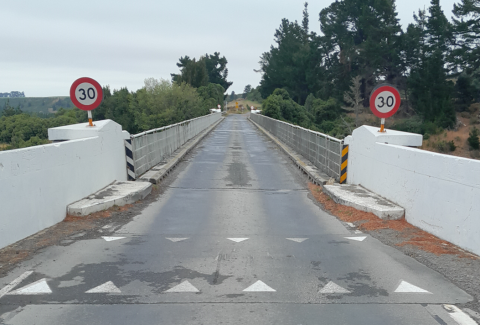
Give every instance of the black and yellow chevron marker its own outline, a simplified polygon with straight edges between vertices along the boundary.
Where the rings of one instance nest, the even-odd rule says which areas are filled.
[[[340,171],[341,169],[340,176],[340,184],[345,184],[347,180],[347,174],[348,160],[348,156],[349,146],[347,145],[343,145],[341,161],[341,166]]]

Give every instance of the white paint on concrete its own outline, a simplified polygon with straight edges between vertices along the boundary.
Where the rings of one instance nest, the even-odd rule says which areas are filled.
[[[348,176],[347,183],[352,184],[358,184],[405,208],[406,220],[410,223],[428,232],[474,253],[480,256],[480,237],[477,232],[480,227],[480,219],[478,215],[480,208],[480,161],[453,156],[440,154],[409,147],[415,145],[410,137],[420,138],[420,135],[402,136],[395,140],[395,133],[387,131],[391,135],[388,140],[380,141],[376,129],[363,126],[354,130],[352,135],[346,139],[349,145]]]
[[[178,242],[183,241],[188,239],[190,238],[166,238],[166,239],[171,241],[174,242]]]
[[[238,243],[249,239],[250,238],[226,238],[230,240]]]
[[[319,291],[319,293],[324,294],[346,294],[351,293],[350,291],[346,289],[331,281],[328,283]]]
[[[164,291],[166,293],[175,293],[194,292],[201,292],[187,280],[180,284],[168,290]]]
[[[428,291],[412,284],[408,282],[402,280],[398,287],[397,288],[394,292],[399,293],[426,293],[430,294],[432,293]]]
[[[121,293],[121,291],[112,281],[108,281],[108,282],[86,291],[86,293]]]
[[[26,271],[6,286],[0,290],[0,298],[1,298],[9,292],[15,287],[19,284],[26,278],[34,272],[32,271]]]
[[[118,181],[108,186],[85,198],[71,204],[67,208],[68,214],[76,216],[85,216],[97,212],[102,211],[114,206],[122,206],[134,203],[145,198],[145,197],[151,193],[152,188],[152,184],[148,182],[140,182],[126,181],[118,182]]]
[[[353,233],[358,234],[363,234],[363,232],[359,230],[355,230],[355,232]]]
[[[39,280],[21,288],[11,292],[7,294],[10,295],[33,295],[50,294],[52,293],[51,289],[50,289],[45,278]]]
[[[0,152],[0,188],[1,205],[0,222],[0,248],[4,247],[60,222],[65,218],[68,205],[92,194],[115,181],[126,181],[126,169],[124,139],[125,135],[120,125],[110,120],[96,121],[97,127],[93,129],[88,129],[85,123],[64,127],[62,132],[57,132],[53,129],[49,129],[50,140],[62,139],[69,140],[69,133],[74,140],[14,150]],[[68,132],[68,128],[75,128],[73,133]]]
[[[125,237],[116,237],[102,236],[103,239],[108,242],[122,239],[127,238]]]
[[[444,307],[447,311],[450,317],[460,325],[478,325],[470,316],[465,313],[459,308],[453,305],[444,305]]]
[[[355,224],[348,222],[345,223],[352,228],[356,228]]]
[[[367,237],[365,236],[363,237],[343,237],[350,240],[352,240],[361,242],[364,241]]]
[[[242,291],[246,292],[276,292],[276,290],[272,288],[263,282],[259,280],[247,288]]]
[[[309,238],[285,238],[288,240],[293,241],[299,243],[301,243],[308,239]]]

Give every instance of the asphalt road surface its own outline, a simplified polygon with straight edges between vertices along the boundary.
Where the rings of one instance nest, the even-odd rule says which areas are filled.
[[[10,284],[0,289],[0,324],[6,324],[223,324],[329,324],[382,324],[458,324],[444,306],[468,302],[473,298],[441,275],[411,258],[365,234],[355,231],[322,210],[309,196],[305,181],[294,168],[292,163],[242,115],[232,115],[227,118],[200,144],[166,192],[128,223],[118,227],[114,224],[104,227],[113,230],[109,236],[77,241],[67,246],[51,246],[21,264],[3,279]]]

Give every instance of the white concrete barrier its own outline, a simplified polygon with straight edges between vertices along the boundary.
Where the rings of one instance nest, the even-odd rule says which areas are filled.
[[[65,219],[67,205],[83,198],[116,181],[126,181],[126,172],[124,140],[130,136],[127,132],[123,131],[120,125],[110,120],[95,121],[95,127],[87,127],[85,123],[49,129],[49,139],[54,141],[65,140],[71,140],[47,145],[38,146],[22,149],[0,152],[0,248],[4,247],[53,225]]]
[[[386,134],[378,134],[378,128],[363,126],[353,131],[353,134],[345,139],[345,143],[349,145],[348,177],[346,181],[350,184],[359,184],[405,208],[406,220],[410,223],[424,230],[474,253],[480,256],[480,161],[430,152],[405,146],[421,146],[422,136],[403,132],[388,130]]]

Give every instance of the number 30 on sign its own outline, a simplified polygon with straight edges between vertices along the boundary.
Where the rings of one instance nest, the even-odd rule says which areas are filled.
[[[390,117],[395,114],[398,110],[400,106],[401,102],[400,95],[397,89],[390,85],[381,85],[375,89],[370,97],[370,107],[373,114],[380,118],[386,118]]]
[[[76,80],[72,85],[70,89],[70,97],[74,105],[78,108],[85,111],[90,111],[98,107],[101,103],[103,99],[103,92],[102,88],[98,82],[93,79],[84,77]]]

